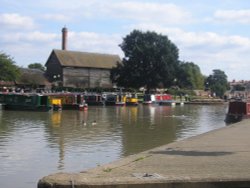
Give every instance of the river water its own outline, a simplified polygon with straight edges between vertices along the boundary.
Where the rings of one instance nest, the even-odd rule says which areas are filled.
[[[172,142],[213,130],[225,126],[224,120],[227,107],[226,105],[187,105],[174,107],[153,105],[149,106],[140,105],[137,107],[92,107],[91,105],[87,111],[36,112],[12,111],[0,111],[0,187],[17,188],[35,188],[39,179],[49,174],[59,172],[78,172],[107,163],[111,162],[120,158]]]

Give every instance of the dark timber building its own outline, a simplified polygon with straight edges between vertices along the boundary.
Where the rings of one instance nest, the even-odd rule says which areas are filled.
[[[92,53],[72,51],[68,51],[66,45],[67,33],[67,29],[63,27],[62,32],[62,50],[52,50],[52,51],[45,65],[47,69],[46,70],[46,75],[50,82],[55,82],[65,87],[69,87],[92,88],[96,87],[109,88],[113,86],[110,79],[110,72],[111,68],[116,66],[117,62],[121,62],[119,55],[112,55],[106,54]]]

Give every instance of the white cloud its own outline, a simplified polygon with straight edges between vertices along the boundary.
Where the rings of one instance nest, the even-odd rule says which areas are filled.
[[[24,67],[31,63],[38,62],[45,63],[52,49],[55,48],[60,47],[60,41],[61,37],[59,34],[49,33],[45,33],[38,31],[34,31],[32,32],[11,32],[0,35],[1,46],[0,47],[3,52],[13,57],[16,62],[17,65],[20,66]]]
[[[24,29],[33,29],[35,26],[33,19],[31,17],[23,16],[20,15],[15,13],[8,13],[4,14],[0,14],[0,24],[2,28],[19,29],[23,30]]]
[[[159,23],[159,22],[164,23],[187,23],[189,19],[190,21],[191,19],[191,14],[183,9],[173,4],[159,3],[150,3],[136,2],[130,1],[128,2],[116,3],[110,4],[106,4],[105,9],[105,13],[106,11],[108,15],[114,16],[118,18],[128,19],[146,22]]]
[[[190,47],[203,46],[202,50],[203,48],[207,49],[209,47],[213,47],[217,50],[219,47],[220,49],[232,47],[236,48],[240,47],[249,48],[250,46],[250,38],[240,36],[236,35],[220,35],[214,32],[187,32],[179,28],[167,27],[161,26],[163,25],[151,24],[139,24],[137,25],[132,25],[128,28],[133,29],[133,28],[145,31],[149,30],[150,31],[155,31],[159,33],[161,33],[168,36],[171,40],[180,45],[186,47]]]
[[[44,19],[51,21],[51,20],[55,21],[64,22],[69,22],[71,18],[70,17],[65,15],[66,14],[45,14],[41,17]]]
[[[214,17],[216,20],[226,22],[234,23],[236,22],[246,24],[250,24],[250,9],[245,9],[247,10],[219,10],[215,12]]]
[[[63,4],[57,1],[43,3],[47,6],[53,7],[54,11],[59,11],[64,12],[65,15],[72,15],[72,10],[75,15],[78,15],[75,19],[85,18],[94,20],[99,19],[124,20],[128,21],[128,20],[148,22],[154,23],[156,22],[176,24],[182,23],[182,24],[190,22],[192,20],[191,15],[188,11],[174,4],[168,3],[147,2],[131,1],[117,1],[113,0],[99,1],[79,1],[75,1],[65,2]]]
[[[22,32],[16,33],[12,33],[4,34],[1,36],[0,37],[1,41],[11,44],[12,43],[19,43],[21,44],[22,42],[27,43],[31,43],[36,44],[40,43],[49,42],[53,41],[58,40],[59,36],[58,34],[48,33],[43,33],[39,31],[32,31],[34,32],[30,32],[20,33]]]
[[[118,46],[122,41],[122,37],[119,35],[114,34],[112,35],[101,34],[97,33],[89,32],[78,32],[80,33],[74,32],[69,32],[68,43],[68,48],[69,50],[73,50],[84,51],[101,53],[118,54],[121,56],[123,56],[122,52]]]

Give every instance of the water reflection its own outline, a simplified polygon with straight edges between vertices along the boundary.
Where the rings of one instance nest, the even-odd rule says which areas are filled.
[[[182,139],[209,131],[220,127],[225,126],[224,120],[226,112],[227,106],[225,105],[198,106],[194,105],[187,105],[182,109],[180,108],[176,110],[176,114],[181,115],[181,114],[185,114],[185,115],[178,126],[178,130],[176,131],[176,135],[178,140]]]
[[[173,120],[175,119],[170,119],[170,121],[166,121],[164,117],[165,114],[169,114],[172,108],[167,106],[163,107],[147,106],[141,106],[135,109],[131,109],[125,108],[128,112],[124,114],[123,120],[123,124],[122,129],[123,135],[122,139],[123,153],[124,156],[140,152],[169,142],[175,140],[175,136],[174,132],[175,126]],[[134,111],[133,115],[130,114]]]
[[[223,121],[225,116],[226,106],[193,106],[191,105],[171,107],[167,106],[148,106],[140,105],[137,107],[89,107],[88,111],[67,111],[43,113],[31,112],[22,112],[0,111],[0,187],[35,187],[38,179],[48,174],[60,171],[81,171],[101,164],[110,162],[119,158],[146,150],[175,141],[225,126]],[[15,178],[15,182],[11,181]]]

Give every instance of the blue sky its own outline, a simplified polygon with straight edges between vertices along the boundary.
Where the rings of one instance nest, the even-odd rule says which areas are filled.
[[[40,1],[26,0],[0,0],[0,51],[10,55],[14,60],[18,66],[27,67],[28,64],[36,62],[44,64],[53,49],[61,49],[61,28],[65,26],[69,29],[68,46],[68,50],[114,54],[119,54],[122,59],[123,53],[118,45],[122,42],[122,38],[129,34],[132,30],[137,29],[144,31],[153,31],[168,36],[171,41],[176,44],[179,50],[180,60],[185,61],[193,62],[201,68],[201,72],[205,75],[211,74],[213,69],[220,69],[224,71],[230,80],[250,80],[249,72],[250,68],[250,1],[246,0],[156,0],[133,0],[128,1],[122,0],[72,0],[68,1],[64,0],[44,0]]]

